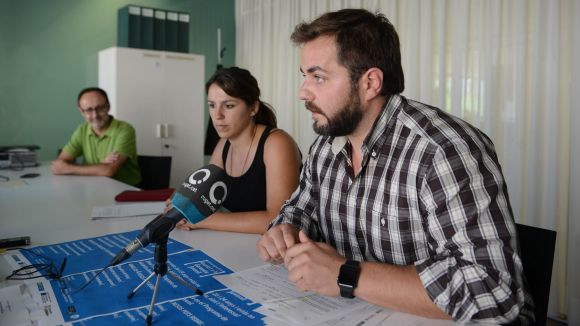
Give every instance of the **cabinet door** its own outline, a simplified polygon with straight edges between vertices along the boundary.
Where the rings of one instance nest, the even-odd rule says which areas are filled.
[[[204,57],[199,55],[114,47],[99,52],[99,85],[108,92],[111,105],[111,112],[116,118],[129,122],[135,127],[137,136],[137,150],[139,155],[172,155],[171,186],[176,188],[193,171],[203,165],[204,117],[205,108],[204,73]]]
[[[133,125],[136,131],[137,139],[137,153],[143,155],[161,155],[162,145],[158,135],[158,126],[161,121],[161,111],[163,96],[162,90],[164,78],[162,53],[158,52],[115,47],[99,52],[99,85],[108,92],[111,106],[111,113],[118,119],[126,121]]]
[[[166,131],[166,138],[161,139],[164,155],[169,155],[173,157],[171,184],[178,185],[193,171],[203,165],[203,148],[204,130],[203,126],[205,106],[204,101],[204,57],[199,55],[187,55],[165,52],[164,73],[165,78],[162,87],[164,96],[161,113],[161,119]]]

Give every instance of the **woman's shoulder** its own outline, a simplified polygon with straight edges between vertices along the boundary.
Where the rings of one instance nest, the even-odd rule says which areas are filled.
[[[272,129],[269,135],[266,140],[264,147],[264,156],[266,160],[269,158],[286,160],[289,158],[294,158],[299,160],[300,154],[297,143],[295,141],[288,133],[281,129]]]
[[[272,128],[270,131],[268,137],[267,135],[265,146],[272,147],[287,145],[290,145],[297,146],[296,143],[292,137],[288,133],[281,129],[276,128]]]

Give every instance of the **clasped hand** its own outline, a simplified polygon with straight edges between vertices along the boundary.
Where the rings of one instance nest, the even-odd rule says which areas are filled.
[[[339,255],[336,249],[325,243],[321,242],[316,242],[310,239],[303,230],[299,231],[294,227],[288,224],[284,224],[273,227],[264,234],[257,243],[257,248],[260,256],[263,260],[271,263],[278,264],[283,262],[288,270],[288,278],[302,291],[312,291],[325,296],[338,296],[340,292],[337,283],[337,279],[340,267],[347,259]]]
[[[108,164],[112,164],[118,161],[121,157],[119,153],[115,151],[114,151],[110,153],[103,159],[101,163]]]
[[[51,162],[51,172],[56,175],[61,174],[66,174],[69,165],[66,161],[58,159],[57,159]]]

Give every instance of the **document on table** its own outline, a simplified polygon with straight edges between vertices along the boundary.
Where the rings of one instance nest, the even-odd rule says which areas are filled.
[[[392,313],[388,310],[377,307],[360,300],[321,296],[310,292],[300,292],[288,279],[288,273],[284,265],[263,265],[258,267],[238,272],[228,275],[220,275],[215,278],[229,288],[262,305],[257,311],[265,315],[270,319],[277,320],[289,325],[352,325],[365,320],[365,325],[378,325]]]
[[[247,298],[258,303],[270,302],[307,296],[314,294],[311,292],[300,292],[292,283],[288,281],[288,276],[286,268],[282,265],[272,265],[268,264],[238,272],[225,276],[221,276],[215,277],[221,282],[233,290],[243,295]]]
[[[53,325],[62,324],[64,320],[59,311],[58,305],[52,292],[49,282],[45,280],[37,279],[37,280],[19,284],[11,285],[6,287],[0,288],[0,325]]]
[[[93,208],[91,215],[91,219],[111,218],[120,217],[142,216],[147,215],[157,215],[163,213],[165,206],[165,202],[142,202],[144,203],[124,204],[108,206],[97,206]]]
[[[10,180],[6,181],[0,181],[0,188],[14,188],[18,187],[27,186],[28,184],[22,180]]]
[[[331,326],[343,326],[360,325],[369,326],[392,325],[437,326],[451,326],[455,324],[451,321],[429,319],[397,312],[368,303],[358,299],[347,299],[339,297],[328,297],[315,294],[311,292],[300,292],[288,278],[288,273],[284,265],[272,265],[268,264],[227,275],[221,275],[214,277],[232,290],[262,305],[255,311],[267,316],[264,320],[267,324],[286,325]]]

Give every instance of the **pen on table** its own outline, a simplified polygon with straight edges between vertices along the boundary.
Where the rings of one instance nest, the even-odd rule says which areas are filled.
[[[178,277],[174,277],[175,279],[184,285],[192,290],[198,295],[200,295],[200,296],[204,294],[200,289],[186,282],[180,278]]]
[[[57,278],[61,278],[63,274],[66,264],[67,260],[67,257],[65,256],[62,263],[61,264],[59,272],[57,276],[59,277]]]

